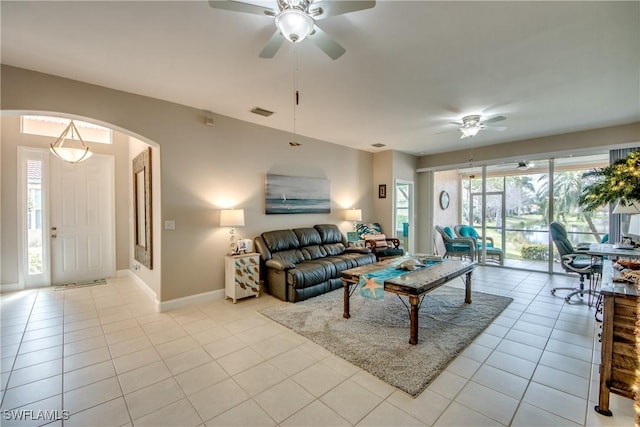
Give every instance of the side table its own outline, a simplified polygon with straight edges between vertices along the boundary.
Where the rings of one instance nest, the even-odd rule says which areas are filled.
[[[238,299],[250,296],[259,297],[259,254],[255,253],[246,253],[248,254],[229,255],[225,256],[225,298],[232,298],[234,305]]]

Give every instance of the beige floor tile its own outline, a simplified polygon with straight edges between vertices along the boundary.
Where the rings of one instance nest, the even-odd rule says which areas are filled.
[[[13,409],[57,395],[62,394],[62,375],[58,375],[12,388],[8,388],[5,392],[4,398],[2,402],[2,410]]]
[[[128,371],[118,376],[123,393],[127,394],[163,380],[171,377],[171,373],[164,363],[162,361],[158,361],[133,370]]]
[[[201,347],[199,343],[191,336],[186,336],[175,340],[160,344],[156,346],[156,349],[162,358],[166,358],[186,352]]]
[[[63,354],[62,350],[62,346],[56,346],[21,354],[16,357],[13,369],[21,369],[30,366],[39,364],[53,360],[62,358]]]
[[[532,381],[576,396],[584,399],[588,399],[589,384],[589,380],[586,378],[565,372],[546,366],[539,365],[536,369]]]
[[[43,379],[63,374],[62,373],[62,358],[39,364],[29,366],[22,369],[14,369],[11,374],[11,377],[8,384],[8,387],[15,387]]]
[[[105,337],[107,341],[108,345],[112,345],[142,337],[146,336],[144,332],[141,327],[135,327],[123,330],[115,332],[106,334]]]
[[[25,332],[22,339],[23,342],[50,337],[56,335],[63,334],[63,325],[58,325],[60,326],[56,326],[34,330],[28,331]]]
[[[584,424],[587,403],[586,399],[582,399],[567,393],[539,384],[533,382],[529,386],[522,401],[545,410],[561,417],[566,418],[579,424]]]
[[[175,375],[176,380],[187,395],[190,395],[228,378],[230,377],[223,368],[215,361],[212,361],[205,364],[179,374]]]
[[[215,359],[218,359],[227,355],[234,352],[247,347],[247,344],[237,338],[233,336],[229,336],[229,337],[216,340],[204,346],[205,350]]]
[[[531,378],[536,367],[536,363],[521,359],[519,357],[496,351],[494,351],[484,364],[500,369],[501,369],[527,379]]]
[[[352,425],[321,402],[316,400],[291,416],[280,424],[282,426],[306,426],[310,427],[315,426],[350,426]]]
[[[279,423],[283,421],[313,401],[314,397],[295,382],[291,380],[286,380],[261,393],[253,398],[273,419]]]
[[[413,417],[428,425],[432,425],[449,405],[452,401],[439,394],[431,391],[427,389],[415,398],[400,390],[395,391],[386,401],[399,408]]]
[[[119,384],[117,378],[112,377],[64,393],[64,400],[65,408],[72,414],[76,413],[122,396],[122,392]]]
[[[130,422],[129,414],[123,397],[119,397],[77,413],[71,415],[69,419],[64,422],[64,425],[68,427],[102,427],[119,426],[124,425]]]
[[[287,375],[292,375],[318,362],[317,358],[299,348],[295,348],[279,355],[269,360],[271,364],[282,372]]]
[[[346,380],[320,398],[321,401],[334,411],[351,423],[356,424],[361,420],[382,401],[382,399],[355,382],[351,380]]]
[[[515,399],[474,382],[470,381],[461,391],[455,399],[456,402],[499,422],[504,425],[508,425],[514,415],[519,403],[519,399]],[[486,403],[491,401],[491,405]]]
[[[290,377],[296,382],[303,387],[309,392],[316,397],[320,397],[340,383],[344,381],[346,377],[321,362],[319,362]]]
[[[131,317],[126,319],[113,322],[105,321],[111,318],[104,319],[106,318],[100,318],[100,319],[104,333],[107,334],[113,333],[129,329],[138,327],[140,326],[135,319]]]
[[[569,420],[555,415],[536,407],[526,403],[522,403],[518,409],[511,425],[513,427],[530,427],[534,426],[539,427],[576,427],[581,425]],[[588,424],[594,426],[597,424]]]
[[[99,348],[106,347],[106,341],[103,335],[99,335],[94,337],[72,342],[64,345],[64,353],[65,357],[84,352],[97,349]]]
[[[63,325],[63,317],[50,318],[50,319],[35,321],[31,321],[26,325],[26,331],[33,331],[39,329],[48,328]],[[16,333],[22,333],[25,329],[22,325],[15,325],[10,328],[19,328],[13,332],[8,331],[4,325],[2,328],[2,333],[9,333],[7,334]]]
[[[157,410],[165,407],[186,397],[173,377],[165,380],[129,394],[125,395],[125,399],[131,415],[133,419],[140,418]]]
[[[95,326],[97,327],[88,328],[66,333],[64,335],[64,343],[66,344],[91,338],[104,335],[101,327]]]
[[[205,345],[222,339],[231,337],[231,333],[222,326],[216,326],[216,327],[199,332],[191,335],[200,345]]]
[[[140,336],[140,337],[125,341],[119,342],[115,344],[109,345],[109,349],[113,359],[132,353],[148,348],[152,347],[153,345],[149,339],[145,336]]]
[[[254,396],[271,387],[285,380],[287,376],[279,370],[273,368],[273,366],[265,362],[244,371],[234,376],[233,378],[249,395]]]
[[[463,426],[484,427],[497,427],[501,425],[494,420],[461,405],[453,402],[444,412],[433,425],[435,427],[459,427]]]
[[[265,359],[251,348],[244,348],[231,354],[218,358],[217,361],[229,375],[234,375],[263,362]]]
[[[197,426],[202,424],[202,420],[191,404],[188,399],[182,399],[163,408],[142,417],[134,420],[134,426],[148,426],[152,427],[159,426]]]
[[[388,403],[383,402],[369,413],[362,421],[358,423],[358,426],[389,426],[393,425],[402,426],[425,426],[427,425],[408,414],[402,411],[398,408]]]
[[[116,373],[111,360],[107,360],[99,363],[75,370],[65,373],[64,378],[64,392],[82,387],[116,376]]]
[[[357,383],[361,385],[381,398],[385,399],[391,395],[397,388],[385,382],[373,375],[363,370],[358,370],[355,374],[350,377],[350,379]]]
[[[63,369],[65,373],[74,370],[106,361],[111,359],[110,354],[107,347],[104,347],[84,352],[63,358]]]
[[[207,427],[244,427],[248,426],[257,427],[274,427],[278,424],[265,412],[259,406],[256,402],[250,399],[227,411],[213,418],[206,423]]]
[[[299,345],[299,341],[292,339],[287,335],[275,335],[262,340],[251,345],[254,350],[266,359],[269,359],[296,347]],[[269,329],[275,333],[277,333],[277,330]],[[248,342],[244,338],[243,341]]]
[[[171,328],[162,330],[151,334],[147,333],[147,335],[151,342],[155,345],[157,345],[168,342],[187,336],[189,334],[181,327],[177,325]]]
[[[468,380],[464,378],[445,370],[433,380],[432,384],[429,384],[428,389],[450,399],[454,399],[466,384]]]
[[[231,379],[227,379],[200,391],[189,396],[189,399],[202,419],[206,421],[221,414],[248,399],[249,395],[245,392]]]
[[[198,347],[186,352],[165,358],[164,361],[167,366],[173,375],[175,375],[212,361],[211,356],[202,348]]]
[[[486,365],[482,365],[471,379],[471,381],[507,395],[516,399],[521,399],[529,383],[528,380],[511,373]]]
[[[151,347],[136,352],[127,354],[123,356],[113,359],[113,362],[117,373],[120,374],[149,364],[161,360],[155,348]]]

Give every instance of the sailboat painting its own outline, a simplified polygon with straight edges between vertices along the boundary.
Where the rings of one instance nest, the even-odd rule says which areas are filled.
[[[266,214],[290,214],[313,213],[330,213],[330,189],[329,180],[320,178],[298,177],[273,174],[266,174]]]

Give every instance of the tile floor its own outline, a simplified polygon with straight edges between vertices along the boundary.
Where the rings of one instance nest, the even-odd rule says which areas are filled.
[[[585,304],[566,304],[561,296],[552,298],[548,289],[577,279],[484,266],[474,273],[474,290],[512,296],[514,301],[417,399],[411,397],[257,313],[259,307],[282,303],[267,295],[243,300],[235,304],[221,300],[164,313],[155,313],[147,295],[129,278],[110,279],[107,285],[61,291],[46,289],[2,294],[1,353],[2,425],[98,426],[163,425],[188,426],[534,426],[628,426],[635,424],[632,401],[612,394],[613,417],[602,417],[592,410],[597,398],[599,347],[592,309]],[[18,421],[6,419],[19,414],[30,419]]]

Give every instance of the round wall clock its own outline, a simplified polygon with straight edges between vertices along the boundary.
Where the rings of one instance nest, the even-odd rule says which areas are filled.
[[[439,200],[440,206],[442,210],[446,210],[449,207],[450,199],[448,192],[443,190],[444,191],[441,191]]]

